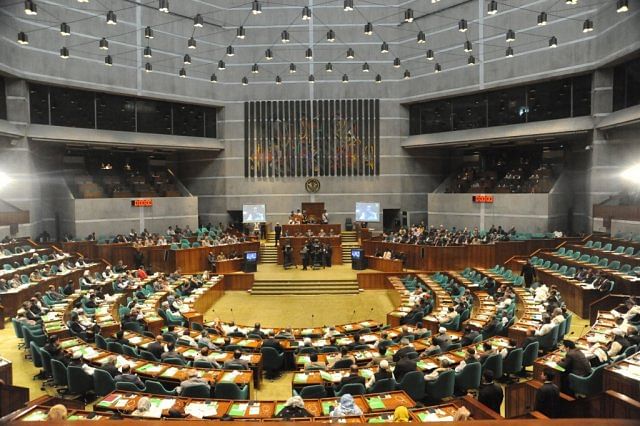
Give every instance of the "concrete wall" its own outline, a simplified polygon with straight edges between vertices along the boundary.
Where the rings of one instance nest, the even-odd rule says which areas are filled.
[[[198,223],[198,197],[165,197],[163,198],[153,198],[153,206],[144,208],[132,207],[130,199],[84,199],[71,201],[74,213],[75,227],[74,237],[84,238],[92,232],[96,232],[96,236],[109,236],[121,233],[127,233],[131,228],[140,233],[145,227],[149,232],[163,233],[170,226],[180,225],[182,227],[189,225],[192,230],[196,230]]]

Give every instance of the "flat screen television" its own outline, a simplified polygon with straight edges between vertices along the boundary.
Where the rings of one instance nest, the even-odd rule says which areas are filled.
[[[244,253],[244,258],[246,262],[257,262],[258,254],[257,252],[253,251],[248,251]]]
[[[356,221],[361,222],[380,222],[380,204],[378,203],[356,202],[355,211],[355,215]]]

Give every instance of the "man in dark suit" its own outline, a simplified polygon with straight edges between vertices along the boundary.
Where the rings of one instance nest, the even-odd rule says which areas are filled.
[[[261,324],[259,323],[255,323],[254,325],[254,329],[249,332],[248,334],[253,334],[258,335],[262,338],[266,337],[265,336],[265,334],[261,329]]]
[[[148,345],[146,350],[154,355],[157,359],[161,359],[161,357],[164,352],[163,336],[161,335],[157,335],[156,340],[152,342]]]
[[[276,350],[279,354],[283,353],[283,349],[281,344],[274,336],[274,334],[271,330],[268,334],[267,339],[263,340],[262,347],[270,347]]]
[[[532,265],[530,260],[527,260],[526,264],[522,266],[521,275],[524,277],[525,287],[528,288],[532,285],[536,274],[535,268]]]
[[[356,364],[352,364],[350,368],[350,375],[343,377],[338,386],[337,389],[338,390],[342,389],[343,386],[347,384],[354,384],[359,383],[364,386],[366,382],[364,378],[359,375],[359,370]]]
[[[116,366],[115,363],[115,357],[112,357],[108,362],[102,365],[101,369],[107,372],[114,378],[120,374],[120,372]]]
[[[504,396],[502,388],[498,385],[494,383],[494,374],[492,370],[485,370],[483,374],[483,381],[480,386],[478,394],[478,401],[491,409],[500,415],[500,408]]]
[[[121,367],[122,373],[118,375],[114,378],[114,382],[127,382],[134,383],[138,388],[142,389],[145,387],[144,384],[139,377],[135,373],[131,373],[129,364],[125,364]]]
[[[278,246],[282,230],[282,228],[280,224],[278,223],[277,222],[274,228],[275,236],[275,246]]]
[[[473,329],[469,326],[466,326],[464,330],[464,334],[461,340],[461,346],[464,347],[472,344],[473,340],[480,334],[477,330]]]
[[[416,360],[409,359],[406,355],[397,362],[394,371],[394,377],[397,383],[401,381],[405,374],[413,371],[417,371],[417,364]]]
[[[563,344],[567,351],[565,357],[557,364],[564,369],[567,377],[571,373],[584,377],[588,376],[591,372],[591,365],[582,351],[576,348],[575,342],[568,340],[564,340]]]
[[[239,350],[235,350],[233,356],[233,358],[224,362],[223,368],[228,370],[230,366],[235,365],[241,365],[245,370],[249,370],[250,368],[248,361],[246,360],[241,359],[243,353]]]
[[[447,335],[446,331],[447,331],[445,327],[440,327],[439,330],[439,334],[433,337],[432,340],[433,345],[438,346],[439,346],[442,352],[445,352],[447,347],[451,344],[451,339],[449,335]]]
[[[167,346],[167,351],[162,354],[161,357],[162,362],[168,358],[176,358],[180,359],[184,362],[185,360],[182,354],[178,353],[175,348],[175,344],[170,342]]]
[[[553,374],[548,371],[543,371],[541,375],[541,380],[543,381],[543,385],[536,391],[534,410],[539,411],[551,418],[557,417],[560,400],[560,390],[553,382]]]
[[[404,338],[400,341],[401,349],[397,350],[393,356],[393,360],[394,362],[398,362],[401,358],[405,357],[408,353],[416,351],[415,350],[415,348],[411,346],[410,342],[408,339]]]

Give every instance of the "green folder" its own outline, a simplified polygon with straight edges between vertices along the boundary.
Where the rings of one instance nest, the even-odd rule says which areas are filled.
[[[233,404],[229,412],[229,415],[235,417],[244,416],[247,407],[243,407],[242,404],[236,404],[238,403],[234,404]]]
[[[275,408],[274,415],[276,415],[285,407],[285,403],[278,403]]]
[[[196,354],[198,354],[198,351],[194,349],[189,349],[183,353],[183,356],[188,357],[195,357]]]
[[[320,375],[322,379],[328,381],[332,381],[332,377],[331,374],[325,371],[320,371]]]
[[[380,417],[373,417],[368,419],[368,423],[383,423],[387,422],[386,420]]]
[[[374,397],[366,399],[369,406],[372,410],[377,410],[386,408],[385,404],[384,403],[381,398],[382,397]]]
[[[43,421],[47,419],[48,413],[44,411],[38,410],[36,410],[20,420],[25,421]]]
[[[298,356],[296,362],[298,363],[305,364],[310,362],[310,356],[303,355],[299,355],[301,356]]]
[[[159,407],[161,406],[163,400],[160,398],[150,398],[149,401],[152,406]]]
[[[336,404],[332,401],[324,401],[320,404],[322,404],[322,411],[323,415],[330,415],[331,411],[331,407],[332,407]]]
[[[306,374],[302,373],[298,373],[294,375],[294,382],[297,383],[306,383],[308,378],[308,377]]]
[[[418,361],[416,364],[419,369],[424,370],[428,367],[426,363],[422,361]]]
[[[425,422],[427,421],[427,417],[428,413],[424,412],[420,412],[422,413],[418,413],[418,415],[419,419],[423,422]]]
[[[365,379],[369,379],[373,374],[371,370],[365,369],[361,369],[359,372],[360,376],[364,377]]]
[[[141,367],[137,369],[137,370],[141,372],[145,372],[150,369],[154,367],[155,365],[156,364],[148,363]]]

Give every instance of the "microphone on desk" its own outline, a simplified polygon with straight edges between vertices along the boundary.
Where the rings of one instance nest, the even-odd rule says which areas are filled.
[[[230,308],[230,311],[232,315],[232,319],[234,322],[235,324],[235,318],[234,313],[232,308]]]
[[[314,314],[311,314],[311,325],[313,328],[314,324]]]
[[[355,315],[356,311],[355,308],[352,313],[352,318],[351,316],[350,322],[353,322],[353,319]]]

